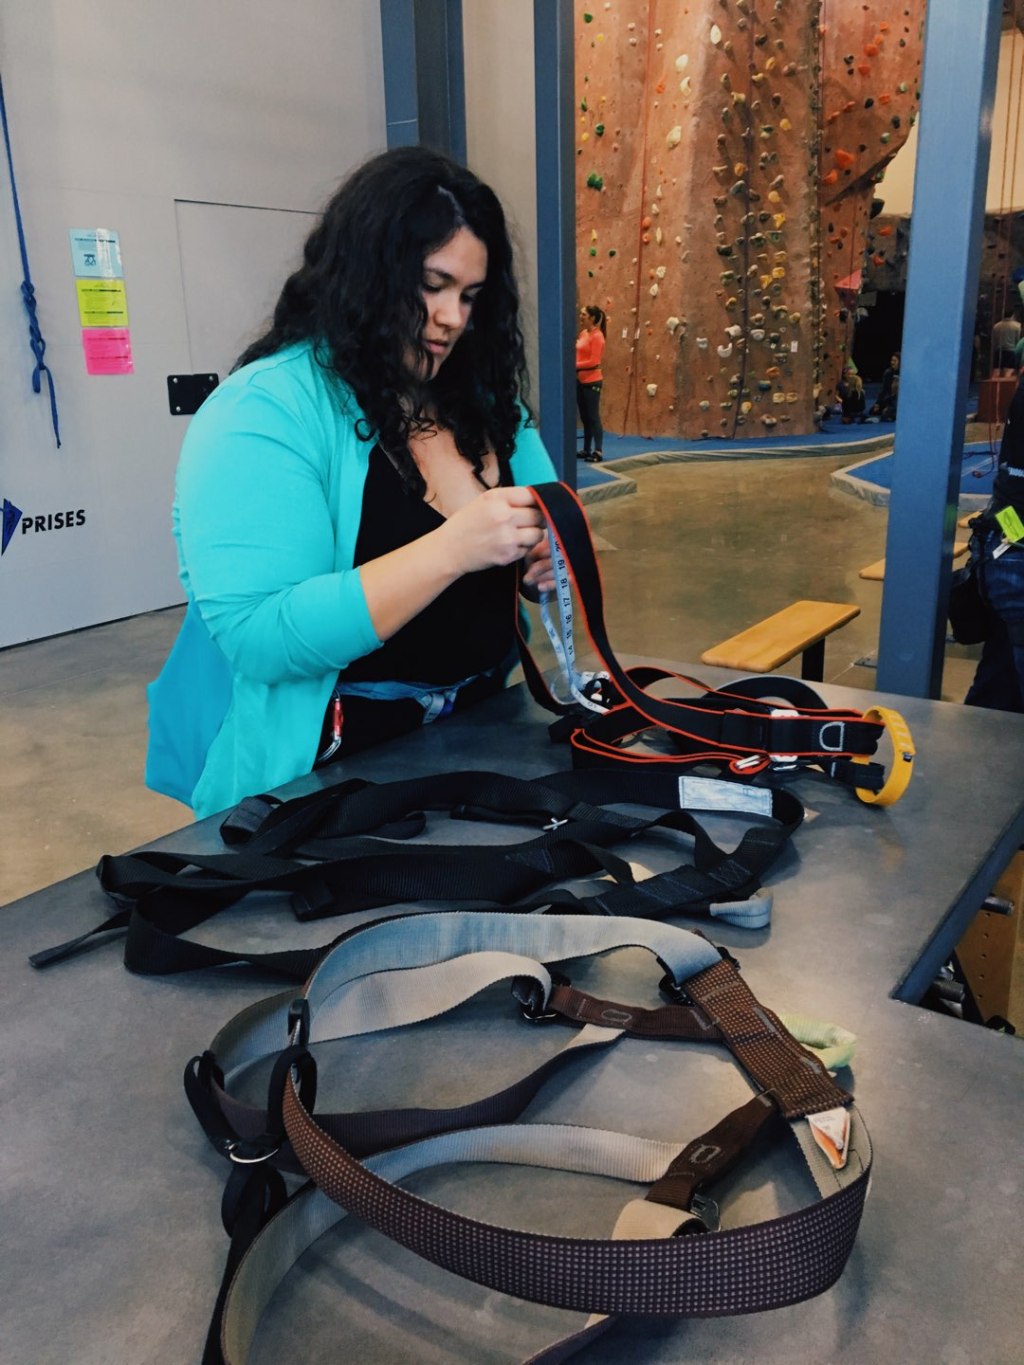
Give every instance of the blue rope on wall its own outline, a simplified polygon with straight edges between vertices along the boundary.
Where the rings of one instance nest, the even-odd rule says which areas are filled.
[[[16,183],[6,108],[4,99],[2,77],[0,77],[0,115],[9,171],[9,175],[23,270],[21,289],[22,298],[28,316],[30,345],[35,361],[32,377],[33,391],[38,394],[41,390],[42,376],[46,376],[49,392],[52,424],[57,447],[61,446],[57,405],[53,376],[44,360],[46,345],[39,326],[36,308],[35,290],[32,281]]]

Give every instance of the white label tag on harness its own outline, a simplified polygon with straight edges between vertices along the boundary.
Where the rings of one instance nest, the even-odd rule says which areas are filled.
[[[605,706],[587,696],[584,689],[595,678],[608,678],[606,673],[582,672],[576,666],[573,607],[570,577],[564,553],[555,535],[549,529],[548,536],[551,550],[556,589],[542,593],[540,603],[542,621],[551,644],[561,673],[571,698],[586,708],[601,713],[607,710]],[[552,618],[551,605],[557,606],[558,620]]]
[[[833,1167],[838,1170],[843,1169],[847,1163],[850,1128],[850,1115],[845,1107],[837,1107],[832,1109],[806,1116],[815,1143],[825,1155]]]
[[[681,776],[678,781],[680,809],[694,809],[744,812],[770,816],[772,812],[772,792],[767,789],[751,787],[716,779],[691,776]]]

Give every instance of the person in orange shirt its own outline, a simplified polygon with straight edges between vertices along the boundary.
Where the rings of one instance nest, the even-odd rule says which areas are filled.
[[[583,426],[584,440],[581,458],[589,462],[602,462],[603,430],[600,417],[600,398],[603,380],[601,368],[606,336],[606,316],[598,306],[586,306],[580,311],[581,331],[576,342],[577,403]]]

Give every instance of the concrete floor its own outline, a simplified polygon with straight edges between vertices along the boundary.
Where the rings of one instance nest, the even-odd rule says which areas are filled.
[[[826,680],[871,689],[875,671],[856,662],[876,650],[882,585],[857,578],[858,569],[884,555],[886,510],[838,491],[829,482],[833,470],[849,463],[849,457],[817,455],[789,460],[750,459],[658,465],[630,471],[637,493],[594,503],[588,507],[601,556],[609,634],[619,652],[676,658],[697,665],[701,651],[800,597],[857,602],[863,613],[826,643]],[[5,903],[95,864],[102,853],[125,851],[190,822],[187,808],[147,790],[142,781],[146,736],[145,685],[158,671],[176,633],[182,612],[177,607],[0,652],[0,786],[5,835],[0,846],[0,903]],[[952,646],[948,651],[942,697],[959,702],[970,682],[978,651]]]

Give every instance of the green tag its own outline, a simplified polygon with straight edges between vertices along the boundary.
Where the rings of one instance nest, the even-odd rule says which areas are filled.
[[[1014,507],[1008,506],[995,513],[995,518],[1007,540],[1012,542],[1016,542],[1024,538],[1024,524]]]

